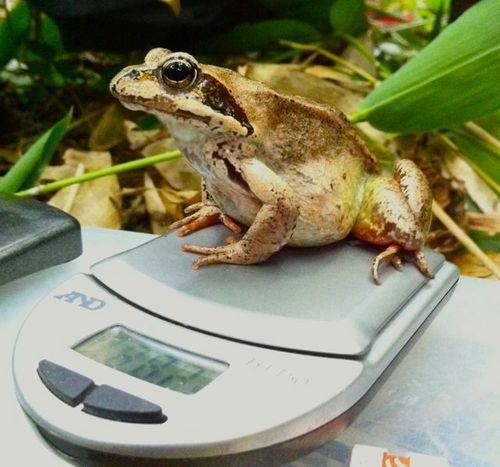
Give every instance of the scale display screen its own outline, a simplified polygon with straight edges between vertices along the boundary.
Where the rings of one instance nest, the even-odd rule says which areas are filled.
[[[171,346],[162,342],[147,337],[120,325],[116,325],[106,329],[78,344],[72,348],[81,354],[107,366],[150,383],[185,394],[194,394],[210,383],[228,368],[228,364]]]

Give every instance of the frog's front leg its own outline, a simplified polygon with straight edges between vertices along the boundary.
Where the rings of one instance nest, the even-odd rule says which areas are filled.
[[[383,261],[389,261],[398,269],[402,268],[400,256],[403,253],[411,259],[425,276],[430,278],[434,276],[423,254],[424,243],[430,227],[431,219],[432,194],[424,175],[416,165],[410,160],[402,160],[397,163],[394,170],[393,177],[373,176],[367,180],[362,205],[352,232],[354,236],[363,241],[387,248],[374,259],[372,267],[372,275],[375,282],[379,285],[380,281],[378,270],[380,265]]]
[[[295,196],[288,184],[264,164],[255,158],[242,164],[241,169],[241,175],[254,195],[263,203],[252,224],[241,239],[228,245],[213,247],[205,247],[193,245],[183,245],[183,251],[207,255],[196,260],[193,264],[194,270],[203,265],[219,263],[248,264],[262,262],[278,251],[287,243],[291,236],[299,213],[298,204]]]
[[[179,229],[177,235],[181,237],[191,233],[221,222],[235,234],[239,234],[241,231],[240,227],[227,215],[223,213],[216,204],[206,189],[204,182],[202,185],[202,201],[191,205],[186,208],[184,212],[190,215],[178,221],[174,222],[169,226],[169,230],[174,230]]]

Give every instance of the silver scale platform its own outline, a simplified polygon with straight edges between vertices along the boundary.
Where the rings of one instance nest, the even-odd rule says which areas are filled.
[[[303,436],[339,418],[359,402],[426,319],[446,301],[458,279],[457,269],[436,252],[425,251],[436,278],[428,282],[412,264],[405,263],[403,273],[387,265],[381,267],[382,286],[374,285],[370,275],[370,266],[377,251],[352,240],[324,247],[309,249],[286,248],[262,264],[250,266],[220,265],[191,270],[195,255],[180,252],[181,245],[188,242],[203,245],[223,244],[227,231],[222,227],[214,227],[181,239],[174,235],[168,235],[99,262],[92,267],[92,276],[78,275],[56,289],[41,302],[24,324],[19,336],[14,357],[14,372],[18,397],[25,411],[55,444],[68,451],[91,455],[101,453],[142,459],[183,459],[216,458],[265,449]],[[227,366],[221,375],[198,393],[187,396],[141,381],[94,362],[71,350],[79,343],[103,329],[123,325],[159,341],[224,362]],[[147,426],[127,423],[115,430],[117,422],[101,419],[66,406],[48,392],[36,373],[38,362],[45,357],[92,378],[100,384],[111,384],[162,406],[168,419],[163,425]],[[55,344],[53,335],[42,352],[29,345],[49,318],[61,323],[65,319],[76,328]],[[107,304],[102,310],[90,313],[56,298],[78,290]]]

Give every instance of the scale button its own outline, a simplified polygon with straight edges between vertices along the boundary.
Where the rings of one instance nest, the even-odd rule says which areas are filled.
[[[66,368],[44,359],[39,362],[37,371],[42,381],[51,392],[68,405],[75,406],[82,402],[82,401],[87,394],[95,385],[91,379]]]
[[[139,423],[162,423],[168,419],[162,412],[161,407],[153,403],[128,393],[107,385],[100,385],[91,392],[83,401],[84,406],[82,410],[87,413],[103,418],[126,422]]]

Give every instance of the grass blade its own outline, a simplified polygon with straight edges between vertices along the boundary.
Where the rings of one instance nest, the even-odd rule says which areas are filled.
[[[0,192],[9,193],[14,193],[20,189],[30,187],[35,183],[44,167],[48,165],[60,141],[68,129],[72,114],[71,109],[68,114],[40,137],[35,142],[7,173],[0,181]]]
[[[500,72],[500,0],[482,0],[466,12],[454,23],[449,26],[431,43],[415,57],[379,86],[361,102],[358,112],[350,118],[353,122],[367,120],[372,124],[382,130],[401,133],[425,131],[457,125],[494,112],[500,108],[500,95],[498,81]]]
[[[494,190],[496,194],[500,196],[500,151],[493,147],[463,131],[459,130],[455,130],[450,133],[451,138],[458,147],[465,158],[483,180]]]

